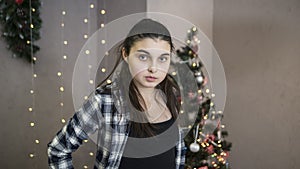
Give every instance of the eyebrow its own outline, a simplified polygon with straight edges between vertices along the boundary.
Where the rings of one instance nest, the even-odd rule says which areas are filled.
[[[151,54],[147,51],[142,49],[138,49],[140,50],[137,50],[137,52],[142,52],[148,54],[149,55]],[[161,56],[168,55],[169,57],[170,53],[164,53],[159,56]]]

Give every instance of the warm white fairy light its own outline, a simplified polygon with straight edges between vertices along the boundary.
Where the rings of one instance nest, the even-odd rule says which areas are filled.
[[[205,92],[208,93],[211,91],[208,89],[206,89]]]
[[[91,69],[92,67],[92,65],[88,65],[88,68]]]
[[[88,140],[83,140],[85,144],[86,142],[87,144]]]
[[[84,20],[84,23],[88,23],[88,19],[86,17]]]
[[[104,27],[104,23],[101,23],[100,26],[102,29]]]
[[[171,73],[174,77],[177,73],[175,71]]]
[[[36,144],[39,144],[40,142],[37,138],[35,141]]]
[[[89,167],[85,165],[84,164],[83,168],[86,169]]]
[[[60,117],[60,121],[63,125],[65,123],[65,119],[63,118],[64,94],[65,89],[64,84],[64,64],[67,63],[63,61],[66,60],[67,60],[67,54],[65,54],[65,48],[67,47],[68,43],[69,42],[65,39],[64,32],[66,26],[67,28],[67,25],[65,23],[65,16],[67,13],[67,11],[65,10],[62,11],[61,20],[61,31],[60,41],[63,42],[61,45],[60,55],[63,56],[59,58],[60,60],[60,71],[57,71],[57,76],[59,77],[56,79],[60,81],[59,93],[58,93],[60,96],[59,106],[60,105],[59,109]],[[65,6],[64,1],[62,1],[62,5],[60,6],[64,7]]]
[[[103,16],[106,12],[103,8],[100,12]]]
[[[89,55],[87,54],[90,54],[90,52],[91,51],[87,50],[86,49],[85,54]]]
[[[89,83],[92,84],[94,83],[93,80],[89,80]]]
[[[211,97],[215,97],[215,94],[213,93],[212,92]]]
[[[32,60],[31,65],[32,76],[31,79],[31,85],[30,94],[32,98],[32,104],[28,109],[29,112],[31,112],[30,117],[31,115],[31,121],[29,122],[29,126],[33,128],[32,129],[33,137],[37,137],[36,134],[35,124],[34,122],[36,118],[35,101],[35,92],[34,94],[35,86],[35,79],[37,76],[34,69],[34,63],[37,59],[33,54],[33,47],[34,43],[32,33],[33,35],[32,31],[35,27],[32,21],[32,12],[34,12],[37,10],[31,7],[31,0],[29,0],[29,6],[31,10],[29,10],[29,24],[31,29],[30,30],[30,39],[27,40],[27,44],[30,45],[30,52]],[[29,157],[32,158],[36,156],[35,151],[36,153],[36,149],[34,146],[33,149],[31,153],[29,153]],[[36,139],[35,139],[35,143],[38,144],[40,140]]]
[[[84,96],[84,100],[87,100],[88,98],[88,96]]]
[[[101,43],[104,44],[107,42],[105,40],[101,40]]]
[[[109,85],[112,81],[108,79],[108,80],[106,81]]]
[[[94,8],[94,4],[90,4],[90,8],[93,9]]]
[[[107,69],[103,68],[101,70],[103,73],[107,71],[105,70]]]
[[[88,35],[86,34],[84,34],[84,39],[87,39],[88,37]]]
[[[90,152],[89,155],[92,156],[95,154],[92,152]]]

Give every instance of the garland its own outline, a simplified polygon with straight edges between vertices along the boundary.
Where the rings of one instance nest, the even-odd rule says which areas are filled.
[[[40,13],[39,9],[41,5],[40,0],[14,0],[16,1],[8,0],[0,0],[0,21],[2,24],[2,36],[5,40],[7,44],[7,48],[12,51],[12,57],[22,57],[31,62],[35,63],[36,59],[34,55],[36,52],[40,50],[39,46],[35,45],[35,41],[40,40],[40,30],[42,23],[42,21],[40,17]]]

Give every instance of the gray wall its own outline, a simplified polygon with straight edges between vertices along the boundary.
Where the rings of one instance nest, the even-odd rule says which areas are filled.
[[[224,121],[227,125],[230,137],[228,139],[233,142],[233,148],[230,157],[230,161],[233,169],[279,169],[283,168],[294,169],[299,168],[300,162],[298,159],[299,155],[300,147],[298,143],[300,139],[300,134],[298,130],[300,126],[300,80],[299,76],[300,70],[300,0],[214,0],[214,15],[213,38],[214,44],[220,55],[225,68],[227,78],[228,90]]]
[[[146,1],[136,0],[127,1],[123,0],[98,1],[94,0],[85,1],[79,0],[68,1],[54,0],[42,0],[41,15],[43,22],[43,26],[41,30],[41,38],[38,42],[42,50],[37,55],[38,60],[34,66],[35,71],[38,76],[35,80],[35,113],[28,112],[28,107],[32,105],[32,97],[29,92],[31,88],[31,65],[19,58],[13,59],[10,51],[7,51],[5,42],[0,40],[0,74],[1,100],[0,105],[2,109],[0,112],[2,123],[0,131],[0,160],[1,168],[47,168],[46,144],[53,138],[55,134],[63,125],[60,120],[63,118],[67,120],[73,115],[74,111],[72,100],[72,74],[75,62],[78,55],[86,40],[82,37],[86,32],[94,33],[99,27],[100,20],[108,22],[119,17],[133,13],[146,11]],[[95,144],[90,141],[82,146],[73,155],[75,168],[81,168],[85,165],[92,169],[95,156],[91,157],[88,153],[96,151]],[[67,13],[64,18],[65,24],[63,36],[68,42],[68,46],[62,47],[62,30],[60,26],[62,17],[61,13],[64,8]],[[89,3],[95,3],[95,8],[90,11],[89,27],[82,20],[88,16]],[[61,96],[59,90],[61,83],[64,84],[65,91],[63,95],[64,107],[60,109]],[[36,128],[29,127],[29,121],[36,120]],[[57,76],[58,71],[63,71],[63,80],[61,81]],[[68,55],[68,59],[62,62],[62,51]],[[31,160],[28,155],[30,152],[35,152],[36,156]],[[98,14],[101,9],[107,10],[105,16]],[[34,141],[37,137],[41,143],[35,145]]]

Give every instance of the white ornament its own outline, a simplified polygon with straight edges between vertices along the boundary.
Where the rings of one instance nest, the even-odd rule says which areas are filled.
[[[194,142],[195,143],[190,144],[190,147],[189,147],[192,152],[198,152],[200,148],[199,144],[198,144]]]

